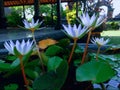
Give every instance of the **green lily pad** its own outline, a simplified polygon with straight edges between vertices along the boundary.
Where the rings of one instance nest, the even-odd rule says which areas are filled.
[[[64,83],[66,79],[68,70],[68,66],[67,61],[63,60],[62,59],[57,57],[54,57],[49,60],[51,61],[48,61],[48,68],[49,68],[48,72],[45,73],[41,75],[34,81],[33,85],[33,89],[36,90],[60,90],[60,89]],[[56,59],[58,63],[55,62],[55,58]],[[53,67],[50,66],[53,65]],[[56,64],[58,65],[55,65]]]
[[[77,68],[76,73],[76,80],[79,81],[92,81],[94,83],[101,83],[106,81],[113,77],[115,74],[115,72],[107,62],[101,61],[97,61],[93,60],[95,61],[91,61],[82,65]]]

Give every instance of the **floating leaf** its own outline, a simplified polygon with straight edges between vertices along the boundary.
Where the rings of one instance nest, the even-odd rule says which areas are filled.
[[[6,59],[10,61],[13,61],[17,59],[17,57],[13,55],[7,55]]]
[[[113,45],[108,49],[111,50],[116,50],[120,49],[120,45]]]
[[[8,63],[0,63],[0,71],[10,71],[12,68],[10,64]]]
[[[55,45],[54,45],[52,46],[51,46],[47,49],[45,53],[46,53],[46,55],[50,56],[54,56],[61,52],[61,51],[64,49],[59,46]]]
[[[6,77],[7,77],[15,73],[16,73],[21,70],[20,65],[20,61],[18,57],[17,59],[12,62],[10,66],[12,69],[12,70],[8,72],[3,76]],[[32,52],[32,49],[29,53],[28,51],[28,54],[24,55],[22,59],[25,66],[25,63],[28,63],[29,58]]]
[[[18,57],[16,60],[15,60],[11,63],[11,67],[15,68],[16,67],[20,64],[20,61]]]
[[[39,58],[34,60],[33,60],[27,63],[26,66],[27,67],[31,67],[32,68],[38,66],[36,65],[40,65],[39,62],[40,61]]]
[[[57,57],[54,57],[50,59],[50,62],[48,62],[48,67],[50,67],[49,71],[48,72],[41,75],[34,81],[33,85],[33,89],[36,90],[60,90],[60,89],[64,83],[66,79],[68,70],[68,66],[67,61],[63,60],[62,59]],[[53,67],[50,65],[51,63],[53,66]],[[57,63],[55,61],[56,58],[57,60],[56,59]],[[58,65],[55,65],[56,63]]]
[[[113,77],[115,74],[115,72],[108,63],[101,61],[97,61],[93,60],[95,61],[91,61],[82,65],[77,68],[76,73],[76,80],[79,81],[92,81],[94,83],[101,83],[106,81]]]
[[[39,75],[36,71],[28,68],[26,69],[25,70],[26,75],[32,79],[34,79],[38,77]]]
[[[47,69],[48,67],[48,71],[54,70],[55,71],[60,65],[62,61],[63,60],[59,57],[55,57],[57,56],[50,58],[48,62]]]
[[[18,85],[16,84],[10,84],[4,87],[5,89],[6,90],[17,90],[18,89]]]

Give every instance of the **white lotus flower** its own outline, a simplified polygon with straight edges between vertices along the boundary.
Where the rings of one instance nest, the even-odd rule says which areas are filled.
[[[108,43],[110,40],[108,39],[105,40],[104,38],[92,38],[91,41],[92,43],[98,45],[98,46],[102,46]]]
[[[7,42],[4,43],[4,47],[9,51],[9,53],[14,55],[14,51],[15,43],[14,45],[13,41],[9,40],[11,41]]]
[[[81,21],[82,21],[83,25],[87,26],[88,27],[97,27],[101,25],[106,19],[106,17],[105,16],[101,16],[95,15],[95,13],[90,17],[88,13],[83,13],[83,14],[79,16]]]
[[[78,38],[79,39],[83,37],[88,31],[87,29],[88,29],[85,25],[82,29],[82,25],[81,27],[80,23],[78,27],[74,24],[73,28],[69,23],[68,27],[64,25],[63,26],[66,34],[73,38]]]
[[[33,18],[31,22],[28,22],[28,21],[24,19],[23,21],[24,25],[24,27],[27,29],[31,29],[29,30],[34,29],[35,29],[39,27],[43,21],[40,22],[40,24],[38,19],[35,23],[34,19]]]
[[[4,47],[10,52],[8,53],[15,55],[14,51],[14,47],[16,47],[16,48],[21,55],[24,55],[28,53],[33,47],[33,41],[30,42],[29,39],[26,43],[23,39],[21,43],[17,40],[14,44],[12,40],[9,41],[4,43]]]

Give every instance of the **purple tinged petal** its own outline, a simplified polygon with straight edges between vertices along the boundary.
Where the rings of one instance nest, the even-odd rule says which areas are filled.
[[[96,44],[97,38],[92,38],[91,41],[93,44]]]
[[[35,24],[33,17],[32,19],[31,26],[34,26],[34,22]]]
[[[36,23],[32,17],[32,21],[30,23],[26,20],[23,21],[23,22],[25,26],[25,28],[30,29],[30,28],[34,28],[38,25],[39,21],[39,20],[36,21]]]
[[[16,49],[19,50],[17,51],[21,53],[21,48],[22,50],[20,42],[17,40],[16,43]]]
[[[74,24],[72,31],[72,37],[77,37],[78,31],[77,33],[78,30],[76,24]]]
[[[103,16],[99,16],[99,18],[98,18],[96,23],[96,27],[100,26],[106,19],[107,18]]]
[[[81,28],[81,24],[79,24],[78,28],[79,32]]]
[[[63,27],[66,33],[71,36],[71,29],[72,29],[70,25],[68,25],[68,27],[63,24]]]
[[[45,21],[43,20],[38,24],[40,25]],[[39,21],[38,20],[38,22],[39,22]]]
[[[15,46],[18,51],[19,52],[23,55],[27,54],[32,48],[33,42],[34,41],[30,42],[29,39],[26,43],[25,40],[22,40],[21,44],[18,40],[15,42],[15,45],[12,41],[6,42],[5,41],[4,46],[9,52],[10,53],[14,55],[14,48]]]
[[[68,27],[67,32],[72,38],[73,36],[73,31],[74,33],[73,28],[69,23]]]
[[[87,12],[86,15],[84,18],[87,18],[85,19],[90,20],[90,17]]]
[[[81,27],[82,29],[81,24],[79,24],[78,29],[78,36],[77,34],[78,38],[81,34],[82,30]]]
[[[11,47],[9,42],[5,42],[4,45],[4,46],[8,51],[10,54],[13,54],[13,51]]]
[[[84,20],[83,16],[84,15],[80,16],[81,21],[84,22]]]
[[[28,44],[24,44],[24,46],[23,46],[21,51],[22,55],[23,55],[27,54],[27,50],[29,46],[26,45]]]
[[[24,20],[23,22],[25,26],[25,28],[30,28],[30,26],[27,20]]]
[[[86,16],[89,14],[83,14],[83,20],[82,21],[85,26],[89,26],[90,20],[89,16]]]
[[[83,13],[80,17],[81,20],[84,25],[89,27],[94,26],[92,27],[97,27],[103,23],[105,19],[103,18],[105,17],[99,16],[101,17],[96,17],[98,16],[94,14],[96,13],[94,13],[91,18],[88,13]]]
[[[66,34],[67,34],[66,27],[65,25],[62,25],[65,31],[63,32]]]
[[[64,25],[62,25],[65,31],[65,33],[69,35],[68,27],[63,24]]]
[[[24,54],[24,50],[28,47],[25,48],[25,43],[26,45],[25,40],[22,40],[20,47],[21,47],[21,51],[20,49],[21,54],[25,55]]]
[[[5,41],[4,46],[8,51],[10,54],[14,54],[13,49],[14,48],[10,48],[12,47],[6,42]],[[14,47],[14,46],[13,45],[13,47]]]
[[[29,44],[30,46],[30,40],[28,39],[26,43],[28,47]]]
[[[38,25],[39,21],[38,19],[34,25],[34,27]]]
[[[66,31],[66,33],[68,28],[64,25],[62,25],[65,31]]]
[[[80,24],[77,28],[77,25],[75,23],[72,27],[69,23],[68,28],[64,25],[63,26],[67,34],[73,38],[80,38],[81,34],[83,36],[84,35],[86,30],[88,29],[84,27],[82,28]],[[83,35],[83,33],[84,33],[84,34]]]
[[[21,45],[22,50],[25,44],[25,40],[22,40]]]
[[[92,43],[97,45],[102,46],[108,43],[109,41],[109,39],[106,39],[106,40],[103,38],[92,38],[91,41]]]
[[[33,41],[30,42],[29,40],[27,41],[25,46],[26,49],[25,49],[25,54],[27,54],[32,49]],[[27,48],[26,47],[27,47]]]
[[[95,13],[94,13],[91,18],[90,22],[91,26],[96,20],[97,16],[95,16]]]
[[[11,43],[9,43],[12,50],[13,52],[15,45],[11,39],[10,42]]]

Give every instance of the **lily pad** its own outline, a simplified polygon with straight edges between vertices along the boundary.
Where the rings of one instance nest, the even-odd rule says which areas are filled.
[[[94,83],[101,83],[106,81],[112,78],[115,74],[115,72],[111,67],[109,63],[102,61],[97,61],[93,60],[95,61],[91,61],[82,65],[77,68],[76,73],[76,80],[79,81],[92,81]]]
[[[45,73],[41,75],[34,81],[33,85],[33,89],[36,90],[60,90],[60,89],[64,83],[66,79],[68,70],[68,66],[67,61],[60,59],[62,58],[56,57],[54,57],[49,60],[51,61],[48,61],[48,69],[49,67],[48,72]],[[55,62],[56,59],[57,62]]]

